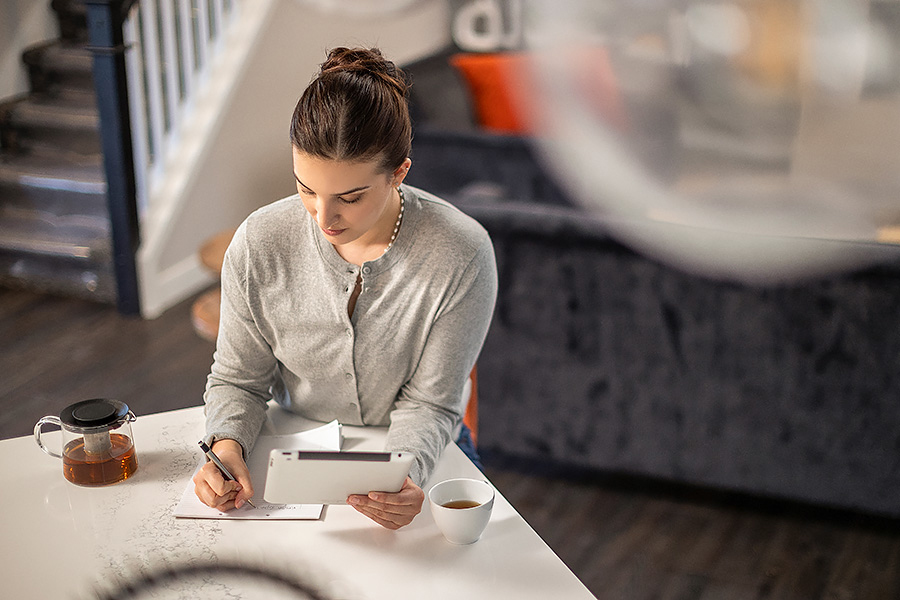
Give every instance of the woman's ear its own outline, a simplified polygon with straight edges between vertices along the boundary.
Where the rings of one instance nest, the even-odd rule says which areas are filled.
[[[392,177],[391,183],[392,187],[398,187],[402,183],[406,176],[412,164],[411,159],[407,157],[400,166],[393,172]]]

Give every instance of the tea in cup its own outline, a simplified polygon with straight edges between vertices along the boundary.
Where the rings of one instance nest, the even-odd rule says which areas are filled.
[[[465,478],[457,478],[443,481],[433,486],[428,494],[432,514],[436,524],[448,542],[461,545],[475,543],[481,536],[490,518],[494,502],[495,492],[493,487],[485,481]]]

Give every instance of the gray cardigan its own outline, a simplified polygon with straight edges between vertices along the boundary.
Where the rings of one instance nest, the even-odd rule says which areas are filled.
[[[418,457],[410,475],[420,487],[426,481],[464,414],[463,388],[486,336],[497,294],[497,274],[492,244],[485,230],[474,220],[440,198],[404,184],[405,210],[402,225],[393,246],[386,254],[359,267],[345,261],[324,238],[296,195],[258,209],[240,225],[225,255],[222,276],[221,318],[216,350],[205,393],[208,442],[225,438],[237,440],[249,454],[265,419],[266,403],[272,398],[287,409],[320,422],[336,419],[347,425],[389,426],[386,450],[411,452]],[[347,304],[358,274],[363,282],[352,318],[348,317]]]

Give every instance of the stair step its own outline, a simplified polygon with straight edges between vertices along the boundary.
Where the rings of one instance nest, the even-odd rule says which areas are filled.
[[[52,157],[46,158],[39,155],[25,155],[12,158],[0,165],[0,183],[14,183],[47,189],[55,189],[87,194],[106,193],[106,184],[102,169],[102,162],[99,156],[88,156],[82,161],[56,160]]]
[[[52,0],[51,5],[52,8],[57,14],[61,39],[75,41],[87,41],[87,25],[86,20],[87,10],[85,5],[82,0]]]
[[[5,206],[0,211],[0,284],[71,296],[81,297],[107,303],[115,302],[115,284],[110,227],[107,219],[82,215],[61,216],[34,210]]]
[[[32,127],[45,127],[74,130],[99,131],[99,116],[96,107],[77,107],[62,105],[46,99],[42,100],[24,101],[15,107],[13,118],[15,123]]]
[[[34,45],[23,53],[22,58],[29,70],[32,90],[36,92],[44,92],[67,88],[93,89],[92,56],[84,45],[57,40]]]
[[[79,17],[84,20],[86,20],[87,12],[87,7],[83,0],[52,0],[51,7],[58,15],[63,16]]]
[[[31,96],[34,98],[53,102],[60,106],[65,106],[80,109],[88,109],[97,110],[97,100],[95,91],[93,87],[85,88],[69,87],[71,88],[60,88],[50,93],[36,93]]]
[[[85,45],[68,43],[60,40],[53,40],[35,45],[23,53],[23,60],[27,65],[41,67],[50,71],[70,71],[89,75],[92,71],[92,55]]]
[[[58,101],[47,97],[34,96],[0,109],[0,125],[3,129],[3,137],[4,147],[14,152],[19,152],[25,149],[44,149],[49,152],[64,150],[80,154],[99,154],[101,150],[99,115],[96,106],[75,105]]]
[[[73,156],[60,153],[49,157],[36,154],[9,156],[0,165],[0,197],[4,205],[41,211],[61,216],[79,214],[102,217],[107,215],[105,174],[102,168],[102,158],[98,155],[79,156],[76,161]]]
[[[91,265],[90,266],[67,260],[44,256],[23,254],[14,252],[10,253],[0,250],[0,286],[22,288],[40,292],[80,298],[107,304],[116,304],[116,286],[112,263]]]
[[[84,215],[60,215],[15,207],[5,207],[0,210],[0,251],[25,253],[90,262],[109,262],[111,255],[111,237],[109,221],[102,218]]]

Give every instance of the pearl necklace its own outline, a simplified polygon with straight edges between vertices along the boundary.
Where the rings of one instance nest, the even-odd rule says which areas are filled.
[[[388,244],[383,252],[383,254],[387,252],[392,246],[397,236],[401,223],[404,211],[404,195],[401,189],[398,186],[397,190],[400,198],[400,209],[397,220],[394,227],[392,235]]]

